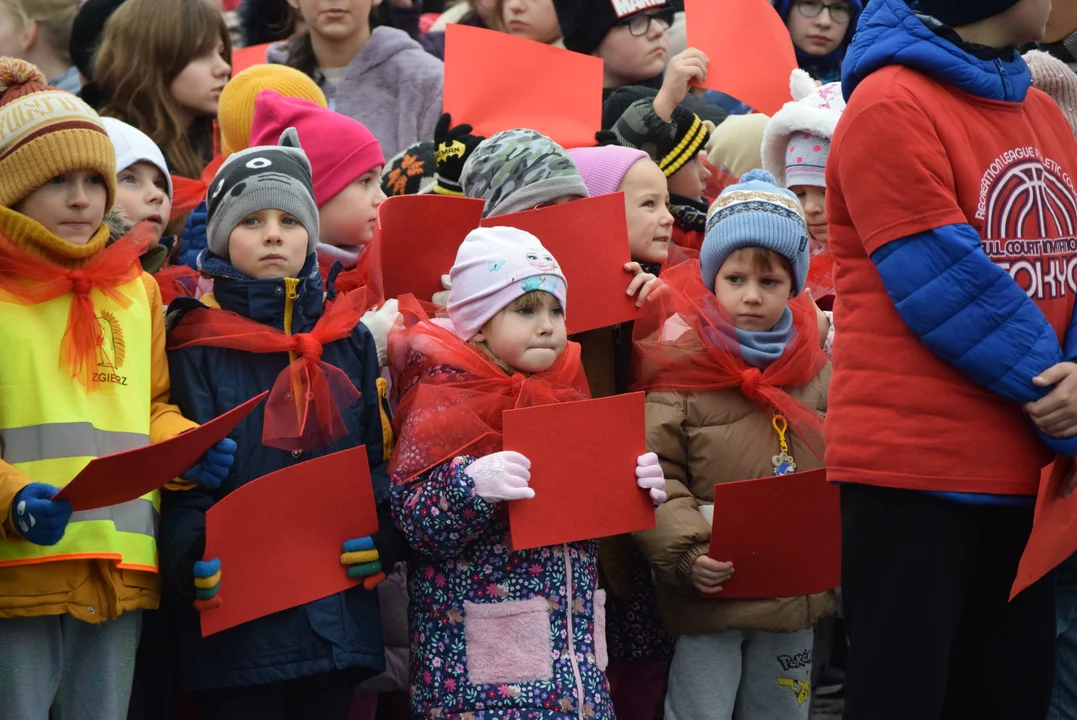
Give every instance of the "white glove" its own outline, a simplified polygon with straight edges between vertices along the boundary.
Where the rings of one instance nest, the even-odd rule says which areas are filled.
[[[475,493],[488,502],[492,503],[533,498],[536,494],[528,485],[530,478],[530,461],[522,454],[512,451],[501,451],[478,459],[468,466],[464,471],[473,481]]]
[[[432,297],[432,302],[439,307],[446,307],[449,299],[451,287],[451,282],[450,275],[444,273],[441,277],[441,282],[444,289],[443,291],[436,292]]]
[[[667,501],[666,484],[663,471],[659,463],[658,457],[654,452],[649,452],[637,459],[636,475],[638,486],[642,489],[648,490],[653,501],[657,506]]]
[[[360,321],[370,330],[376,345],[380,366],[384,367],[387,363],[387,336],[399,317],[398,302],[396,298],[388,299],[378,310],[371,310],[364,314]]]

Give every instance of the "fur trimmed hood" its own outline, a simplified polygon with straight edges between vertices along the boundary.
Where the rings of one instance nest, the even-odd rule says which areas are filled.
[[[830,140],[846,104],[842,94],[840,82],[817,86],[808,73],[796,68],[791,74],[790,85],[793,101],[785,104],[770,120],[764,129],[761,152],[762,168],[773,174],[779,187],[785,187],[785,149],[791,135],[796,132],[804,132]]]

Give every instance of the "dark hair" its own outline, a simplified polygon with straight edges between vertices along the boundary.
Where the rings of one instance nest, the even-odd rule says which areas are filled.
[[[245,47],[286,40],[295,33],[297,11],[288,4],[287,0],[244,0],[238,9],[238,14],[241,33]]]
[[[313,78],[319,66],[314,51],[309,29],[294,34],[289,40],[288,45],[289,52],[285,64]],[[369,26],[371,31],[380,26],[386,24],[382,15],[383,10],[381,6],[372,8],[369,18]]]
[[[793,269],[790,260],[785,256],[774,250],[757,246],[742,247],[729,256],[741,252],[747,252],[751,254],[751,258],[752,268],[758,272],[762,272],[773,271],[776,264],[785,269],[791,278],[793,277]]]

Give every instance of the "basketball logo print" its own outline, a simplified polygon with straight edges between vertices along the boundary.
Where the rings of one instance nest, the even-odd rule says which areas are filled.
[[[1008,152],[994,161],[983,176],[978,217],[984,221],[984,239],[1054,239],[1074,236],[1077,225],[1077,194],[1070,183],[1070,178],[1051,160],[1042,158],[1036,148],[1020,148]]]

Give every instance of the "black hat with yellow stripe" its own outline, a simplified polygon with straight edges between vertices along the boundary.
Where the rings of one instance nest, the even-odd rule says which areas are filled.
[[[647,153],[659,166],[667,179],[696,157],[705,146],[709,136],[709,129],[699,116],[682,105],[675,108],[668,123],[655,113],[651,98],[644,98],[631,103],[611,127],[619,145],[639,149]]]

